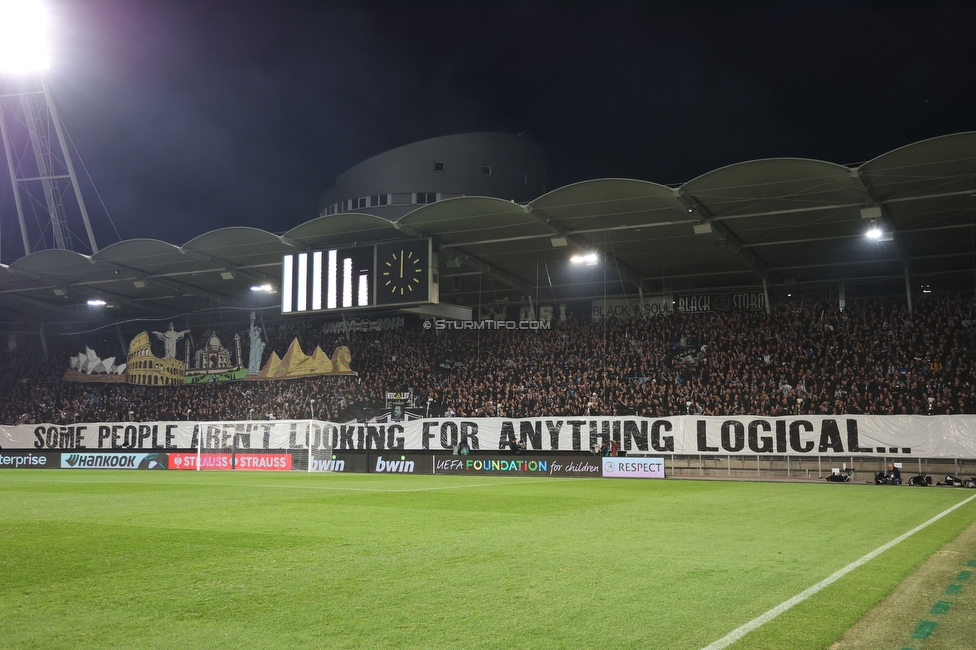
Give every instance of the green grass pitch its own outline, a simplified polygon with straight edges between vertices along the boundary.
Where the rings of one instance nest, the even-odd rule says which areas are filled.
[[[781,484],[713,481],[507,478],[232,472],[139,472],[72,470],[0,472],[0,648],[599,648],[701,648],[972,494],[966,491],[835,484]],[[915,568],[976,519],[976,501],[950,514],[740,641],[736,648],[826,648]]]

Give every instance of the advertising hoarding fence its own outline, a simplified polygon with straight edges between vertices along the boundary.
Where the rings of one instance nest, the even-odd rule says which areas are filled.
[[[0,450],[0,469],[53,469],[59,467],[60,454],[52,452],[40,452],[16,450]]]
[[[976,476],[976,460],[914,457],[910,459],[878,456],[830,456],[675,454],[652,456],[632,455],[610,458],[584,452],[575,453],[527,452],[517,455],[483,451],[461,456],[446,453],[350,451],[336,452],[327,456],[315,453],[309,468],[307,451],[255,450],[244,453],[221,451],[200,453],[187,449],[162,452],[67,452],[0,450],[0,470],[13,469],[196,470],[199,461],[201,470],[239,470],[403,474],[439,474],[517,476],[662,478],[656,472],[672,477],[820,480],[835,472],[850,473],[855,482],[869,482],[891,462],[899,464],[903,474],[940,476],[949,474],[967,478]]]

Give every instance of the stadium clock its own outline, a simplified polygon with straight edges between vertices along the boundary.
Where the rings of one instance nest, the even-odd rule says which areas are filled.
[[[430,261],[431,257],[431,241],[426,239],[405,241],[377,246],[376,305],[391,305],[405,303],[428,302],[430,297],[429,284],[431,277]]]
[[[285,254],[282,261],[281,306],[282,314],[298,314],[346,309],[357,309],[381,306],[412,305],[438,302],[437,275],[432,263],[434,259],[431,239],[418,239],[344,249],[329,249]]]

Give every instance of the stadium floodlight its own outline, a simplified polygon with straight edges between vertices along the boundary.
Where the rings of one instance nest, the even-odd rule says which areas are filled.
[[[866,237],[873,240],[880,240],[883,234],[884,234],[881,228],[876,225],[878,224],[872,223],[871,227],[865,234]]]
[[[50,69],[49,23],[47,7],[39,0],[0,0],[0,74],[24,74],[44,71]]]
[[[597,254],[592,252],[581,255],[575,255],[569,259],[571,262],[576,264],[583,263],[588,266],[593,266],[598,265],[599,259]]]

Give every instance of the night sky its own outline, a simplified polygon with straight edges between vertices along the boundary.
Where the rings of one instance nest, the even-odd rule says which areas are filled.
[[[818,3],[810,10],[793,3],[766,3],[738,12],[703,4],[539,3],[410,3],[180,2],[156,0],[50,0],[59,39],[49,83],[65,124],[122,238],[155,237],[180,245],[208,230],[231,225],[255,226],[279,233],[318,215],[318,197],[343,170],[377,153],[422,139],[466,131],[526,132],[549,153],[549,188],[593,177],[629,177],[676,185],[722,165],[763,157],[796,156],[853,164],[921,139],[976,128],[974,77],[976,11],[966,3],[913,5]],[[4,223],[3,262],[19,257],[10,188],[4,168],[0,183],[0,216]],[[92,190],[85,189],[100,247],[118,240]]]

